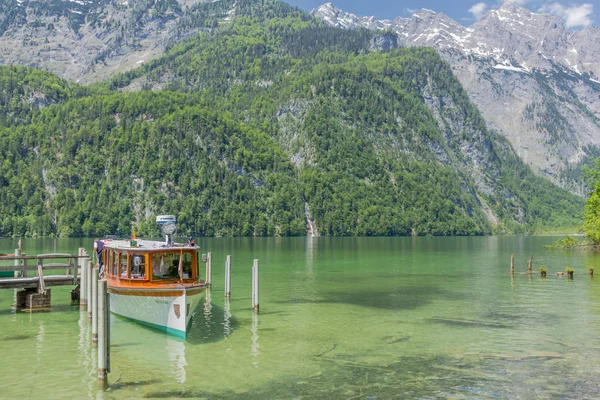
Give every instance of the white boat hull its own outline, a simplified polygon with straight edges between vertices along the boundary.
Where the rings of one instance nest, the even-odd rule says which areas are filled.
[[[109,288],[110,298],[110,311],[123,317],[134,320],[154,328],[165,331],[169,334],[186,339],[188,325],[192,315],[203,297],[204,288],[180,288],[165,290],[158,290],[150,289],[146,290],[138,289],[132,290],[116,288]]]

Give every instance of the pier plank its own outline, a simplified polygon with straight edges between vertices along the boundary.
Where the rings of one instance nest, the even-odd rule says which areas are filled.
[[[0,289],[19,289],[38,288],[39,284],[39,277],[6,278],[0,279]],[[44,286],[59,286],[72,285],[75,278],[71,275],[52,275],[48,276],[44,276]],[[79,281],[79,277],[77,277],[77,281]]]

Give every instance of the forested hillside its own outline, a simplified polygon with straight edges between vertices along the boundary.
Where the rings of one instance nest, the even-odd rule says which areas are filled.
[[[0,235],[36,235],[83,236],[130,233],[132,226],[141,234],[153,234],[155,214],[176,213],[183,232],[201,235],[306,235],[308,214],[320,235],[370,235],[523,233],[541,229],[577,226],[583,201],[533,175],[502,138],[489,130],[448,67],[432,49],[397,49],[383,54],[372,49],[382,37],[366,30],[345,31],[326,26],[309,15],[278,1],[221,0],[223,8],[234,7],[235,13],[227,23],[209,23],[213,28],[171,47],[163,57],[105,83],[83,88],[36,70],[17,67],[0,68],[0,106],[3,112],[0,131]]]

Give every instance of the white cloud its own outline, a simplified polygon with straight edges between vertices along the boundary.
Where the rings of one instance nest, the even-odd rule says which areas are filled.
[[[487,6],[484,2],[480,2],[475,4],[470,8],[469,8],[468,12],[472,14],[475,18],[479,20],[485,13]]]
[[[407,14],[411,14],[411,15],[417,12],[418,10],[419,9],[406,8],[405,11]]]
[[[519,5],[523,5],[529,2],[531,0],[504,0],[505,3],[513,3]]]
[[[576,6],[567,7],[557,3],[554,3],[542,6],[539,11],[553,14],[563,19],[567,28],[584,27],[593,24],[592,14],[593,16],[593,5],[587,3]]]

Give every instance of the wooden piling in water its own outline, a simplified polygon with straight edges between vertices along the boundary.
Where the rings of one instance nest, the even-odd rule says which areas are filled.
[[[43,259],[39,258],[37,260],[37,277],[39,282],[38,285],[38,292],[41,293],[45,293],[46,290],[43,272]]]
[[[91,320],[92,316],[92,303],[91,299],[92,295],[92,261],[90,260],[85,260],[86,270],[87,268],[86,274],[87,278],[86,283],[87,299],[88,299],[87,303],[87,307],[88,319]]]
[[[255,312],[259,312],[259,260],[255,258],[253,262],[252,273],[252,307]]]
[[[212,253],[208,251],[207,255],[206,270],[206,285],[211,288],[212,282]]]
[[[79,258],[77,258],[73,264],[74,268],[73,269],[73,285],[77,286],[79,284],[78,279],[78,275],[80,271],[80,267]],[[69,263],[72,263],[72,259],[69,259]],[[84,248],[84,253],[82,254],[85,254],[85,250]],[[79,294],[78,297],[80,297]],[[79,300],[79,299],[80,298],[76,299]]]
[[[21,249],[15,249],[14,251],[14,255],[17,256],[22,256]],[[14,260],[14,265],[15,267],[19,267],[20,265],[20,260]],[[16,268],[14,272],[14,277],[19,277],[20,275],[20,270],[19,272]],[[9,273],[10,275],[10,272]]]
[[[87,269],[85,266],[85,260],[81,258],[78,258],[77,261],[79,264],[81,273],[80,286],[79,285],[80,291],[80,310],[87,310],[87,300],[88,302],[87,293]]]
[[[225,269],[225,296],[226,298],[230,298],[231,292],[231,256],[227,254],[226,258]]]
[[[93,268],[92,277],[92,295],[91,299],[92,317],[92,342],[93,346],[97,346],[98,338],[98,290],[99,272],[98,268]]]
[[[80,259],[78,258],[81,257],[85,255],[85,249],[81,247],[79,249],[78,247],[77,257],[76,261]],[[71,275],[72,273],[75,275],[71,268],[71,265],[69,265],[66,270],[66,275]],[[77,271],[77,268],[73,266],[74,271]],[[71,264],[69,258],[69,264]]]
[[[97,324],[98,328],[98,383],[101,390],[105,390],[108,385],[108,360],[109,354],[108,350],[109,340],[108,336],[109,316],[109,306],[107,300],[107,284],[106,280],[98,280],[98,296],[97,300],[98,308],[97,312],[98,318]]]
[[[80,268],[80,262],[81,258],[79,257],[82,257],[85,249],[80,247],[79,249],[78,247],[77,257],[75,260],[75,264],[78,266],[73,269],[75,270],[76,272],[79,266]],[[71,274],[70,273],[70,268],[67,268],[67,275]],[[74,275],[76,275],[75,272]]]
[[[533,253],[530,257],[528,264],[528,274],[532,274],[533,271],[532,270],[533,255]]]
[[[511,263],[510,274],[513,275],[514,275],[515,267],[514,254],[512,254],[511,257]]]

